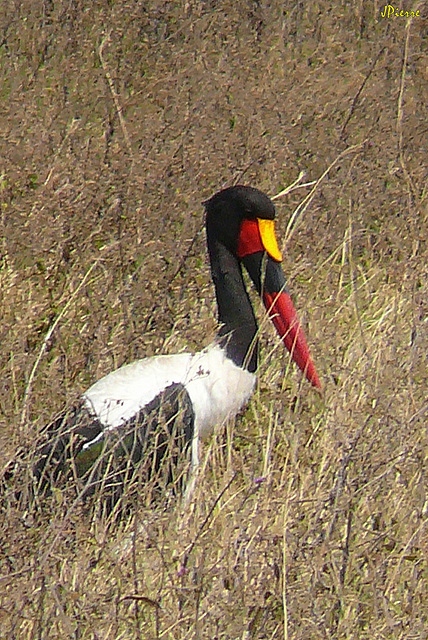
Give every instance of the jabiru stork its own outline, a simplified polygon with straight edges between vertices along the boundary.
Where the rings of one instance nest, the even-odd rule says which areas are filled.
[[[258,328],[254,312],[243,280],[242,266],[246,269],[265,305],[269,316],[295,362],[312,385],[319,389],[321,385],[281,269],[281,256],[274,230],[275,206],[266,194],[254,187],[238,185],[220,191],[205,201],[207,244],[218,309],[219,329],[215,342],[200,352],[148,357],[123,366],[100,379],[83,394],[78,405],[65,412],[46,429],[44,441],[39,449],[34,474],[40,487],[57,481],[60,476],[74,475],[85,488],[84,493],[93,493],[97,487],[104,487],[111,507],[133,475],[145,480],[163,470],[163,479],[169,482],[175,479],[179,452],[191,449],[191,469],[197,468],[199,441],[212,432],[214,426],[237,414],[247,402],[255,386],[258,358]]]

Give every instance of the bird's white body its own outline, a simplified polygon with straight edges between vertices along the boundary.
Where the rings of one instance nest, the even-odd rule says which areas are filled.
[[[203,438],[210,434],[216,425],[235,415],[249,399],[255,384],[256,376],[233,363],[219,345],[212,345],[206,349],[195,354],[187,353],[149,357],[123,366],[107,375],[95,383],[83,396],[87,408],[99,420],[106,430],[118,427],[134,416],[160,393],[174,382],[184,384],[192,403],[195,418],[194,433],[197,438]]]

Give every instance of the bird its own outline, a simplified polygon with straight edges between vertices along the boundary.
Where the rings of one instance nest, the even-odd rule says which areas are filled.
[[[44,430],[42,442],[38,447],[33,473],[39,492],[65,478],[75,478],[84,497],[100,492],[111,511],[129,485],[137,483],[139,495],[143,484],[155,477],[154,485],[162,493],[169,484],[177,485],[194,477],[199,463],[199,443],[213,432],[215,426],[236,415],[247,403],[255,387],[259,354],[258,325],[243,277],[243,268],[247,271],[266,308],[268,315],[294,361],[312,386],[320,391],[321,385],[281,267],[282,257],[275,233],[275,205],[262,190],[246,185],[236,185],[220,190],[204,202],[207,246],[218,311],[219,328],[214,342],[200,351],[148,357],[124,365],[101,378],[83,393],[77,404],[62,413]]]

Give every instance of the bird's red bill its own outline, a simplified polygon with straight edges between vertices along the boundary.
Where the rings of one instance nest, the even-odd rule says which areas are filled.
[[[275,293],[271,293],[263,292],[263,300],[266,308],[271,319],[286,347],[290,352],[293,359],[314,387],[321,389],[321,384],[311,357],[303,330],[298,319],[296,310],[290,296],[287,292]]]

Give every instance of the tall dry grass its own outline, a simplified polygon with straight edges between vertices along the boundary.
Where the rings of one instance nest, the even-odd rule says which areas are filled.
[[[192,503],[187,507],[172,499],[150,508],[141,487],[141,507],[115,527],[87,515],[81,504],[56,491],[40,513],[24,509],[14,492],[26,485],[26,469],[3,488],[0,528],[0,636],[6,638],[319,638],[422,639],[427,637],[426,352],[426,18],[381,20],[377,3],[343,4],[243,3],[103,2],[91,3],[7,2],[0,7],[1,140],[0,145],[1,267],[0,436],[2,468],[20,453],[30,456],[37,432],[99,376],[136,357],[202,347],[215,333],[215,311],[204,242],[201,201],[220,187],[240,181],[275,195],[305,170],[307,182],[322,181],[278,199],[278,235],[286,239],[284,265],[323,380],[324,394],[320,398],[303,383],[259,311],[263,340],[258,389],[243,415],[223,428],[205,445],[201,474]]]

